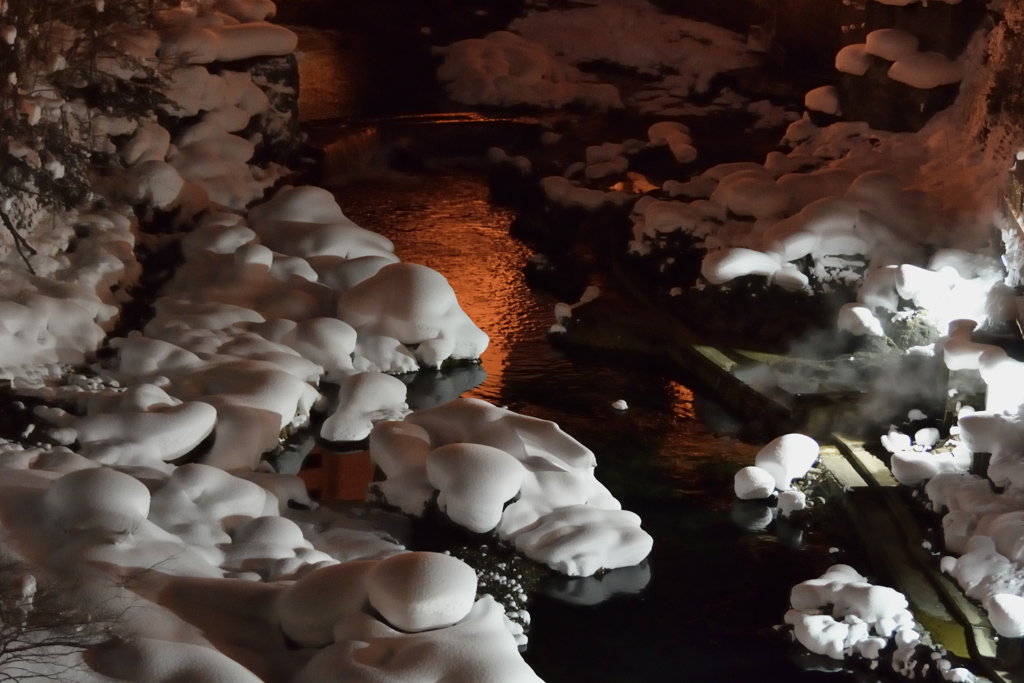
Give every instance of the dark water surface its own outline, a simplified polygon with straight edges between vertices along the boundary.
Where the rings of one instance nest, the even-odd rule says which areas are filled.
[[[830,562],[826,548],[806,543],[800,548],[799,529],[754,533],[740,529],[733,520],[732,477],[736,470],[752,462],[758,447],[715,435],[701,418],[712,418],[728,428],[728,418],[681,383],[652,374],[576,362],[553,349],[546,338],[555,299],[529,290],[520,270],[530,254],[527,248],[507,235],[512,213],[488,204],[486,182],[470,173],[385,176],[353,182],[335,191],[342,208],[357,223],[391,238],[401,259],[427,265],[447,276],[467,313],[492,337],[482,362],[488,378],[468,394],[555,422],[598,454],[598,477],[627,508],[638,513],[656,543],[645,568],[610,573],[602,580],[568,581],[549,587],[551,593],[590,595],[616,583],[641,594],[616,596],[596,606],[582,606],[542,593],[531,602],[532,628],[525,658],[548,683],[579,681],[843,681],[848,677],[803,671],[789,661],[786,644],[772,635],[772,626],[781,622],[792,584],[819,575]],[[615,399],[625,399],[630,409],[622,412],[610,408]]]

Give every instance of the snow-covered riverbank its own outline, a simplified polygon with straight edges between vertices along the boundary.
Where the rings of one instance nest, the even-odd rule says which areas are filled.
[[[28,256],[29,273],[17,248],[6,252],[5,368],[25,430],[2,444],[4,547],[49,589],[74,576],[84,608],[117,615],[116,641],[94,650],[92,636],[57,655],[0,663],[44,677],[71,665],[80,680],[419,680],[426,670],[438,679],[538,680],[517,652],[522,632],[493,598],[477,595],[477,573],[445,553],[409,553],[387,535],[311,502],[299,477],[275,473],[260,457],[321,410],[320,380],[340,384],[339,407],[323,420],[319,435],[330,442],[370,439],[370,454],[388,476],[381,488],[388,501],[417,516],[435,503],[451,520],[476,532],[495,530],[531,556],[575,577],[640,562],[651,549],[650,537],[594,477],[594,454],[550,423],[470,400],[448,404],[406,420],[405,384],[391,375],[479,357],[489,341],[461,309],[445,279],[430,268],[399,262],[389,241],[350,222],[328,192],[311,187],[281,187],[268,202],[259,200],[287,169],[250,163],[257,143],[286,129],[288,111],[267,117],[276,90],[290,86],[258,79],[230,62],[289,54],[296,46],[293,32],[266,22],[272,2],[223,1],[165,8],[153,30],[130,42],[134,60],[169,62],[163,112],[140,120],[94,115],[94,144],[119,157],[96,183],[93,206],[54,214],[17,195],[6,206],[38,253]],[[132,247],[166,248],[178,240],[184,262],[163,288],[143,329],[106,341],[142,267]],[[113,350],[105,361],[88,364],[104,342]],[[154,214],[173,229],[154,232],[148,221]],[[33,594],[23,592],[21,606],[32,620]],[[45,102],[53,116],[76,102]]]

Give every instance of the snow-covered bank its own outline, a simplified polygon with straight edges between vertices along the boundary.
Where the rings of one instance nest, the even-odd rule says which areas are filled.
[[[692,93],[707,94],[713,79],[720,74],[752,66],[758,62],[742,36],[713,25],[662,13],[645,0],[623,0],[567,9],[532,11],[512,22],[508,31],[495,32],[481,39],[469,39],[439,50],[446,58],[437,75],[455,101],[469,104],[499,106],[530,105],[553,109],[573,103],[602,110],[622,108],[624,104],[616,85],[597,82],[597,78],[577,68],[597,63],[611,64],[659,79],[624,105],[642,112],[659,112],[667,116],[683,112]]]
[[[389,241],[350,222],[329,192],[313,187],[280,187],[268,201],[263,195],[287,170],[252,163],[262,132],[252,124],[271,107],[268,85],[229,62],[292,52],[295,34],[264,21],[275,7],[264,0],[223,0],[165,8],[137,57],[168,60],[164,110],[138,120],[107,118],[99,144],[115,159],[95,185],[97,208],[58,215],[37,211],[41,226],[49,219],[54,230],[32,229],[34,275],[25,271],[16,250],[8,250],[4,267],[11,350],[3,366],[22,402],[13,404],[29,428],[0,447],[4,547],[42,570],[80,575],[90,601],[116,606],[124,639],[79,661],[80,680],[346,680],[448,680],[538,681],[518,652],[523,630],[505,615],[522,608],[479,595],[475,571],[446,554],[408,552],[385,531],[316,504],[298,477],[276,473],[261,458],[323,407],[321,380],[340,385],[338,408],[323,421],[320,436],[329,441],[364,440],[375,424],[413,428],[399,374],[478,358],[489,342],[461,308],[445,278],[429,268],[399,261]],[[438,486],[451,517],[481,532],[474,505],[492,509],[519,495],[516,540],[526,553],[574,576],[640,562],[650,550],[650,538],[593,476],[594,456],[552,424],[483,405],[467,413],[457,406],[436,408],[429,484]],[[106,340],[141,266],[131,249],[139,241],[154,250],[178,243],[184,261],[161,291],[143,328]],[[460,457],[486,447],[524,472],[517,480],[463,479]],[[486,437],[488,411],[502,412],[504,432]],[[466,436],[441,443],[444,430],[464,431]],[[107,358],[84,367],[106,341]],[[147,220],[154,215],[165,228],[157,234]],[[367,661],[365,651],[397,653]],[[562,465],[564,477],[546,470]]]

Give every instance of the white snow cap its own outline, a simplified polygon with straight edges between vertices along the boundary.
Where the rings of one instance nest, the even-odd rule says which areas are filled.
[[[837,319],[837,329],[846,331],[858,336],[871,336],[884,337],[885,335],[880,322],[869,307],[859,303],[853,302],[842,305],[839,311]]]
[[[409,411],[406,401],[407,386],[399,379],[388,375],[375,372],[356,373],[345,379],[339,391],[339,405],[335,412],[323,422],[319,436],[330,441],[358,441],[368,437],[375,422],[389,420],[401,420]]]
[[[794,587],[791,594],[792,609],[785,615],[786,623],[794,626],[794,632],[798,641],[811,652],[839,659],[854,653],[873,659],[894,633],[898,643],[915,642],[920,636],[913,630],[913,617],[907,609],[909,603],[902,594],[888,587],[872,585],[848,565],[833,565],[820,578],[806,581]],[[833,605],[832,615],[820,613],[828,605]]]
[[[287,28],[261,21],[240,24],[230,24],[205,28],[194,26],[164,38],[161,43],[159,53],[162,58],[180,58],[190,64],[206,64],[216,61],[234,61],[253,57],[285,55],[294,52],[297,45],[297,35]]]
[[[929,89],[944,85],[957,83],[963,80],[963,74],[959,65],[939,53],[932,52],[916,53],[917,52],[900,57],[890,68],[888,74],[889,78],[920,89]]]
[[[351,325],[361,336],[366,334],[395,339],[405,345],[418,345],[414,352],[418,361],[427,366],[439,366],[445,359],[477,359],[488,346],[488,338],[461,309],[453,291],[444,276],[425,266],[406,263],[396,263],[384,267],[376,274],[343,293],[339,299],[338,317]]]
[[[150,494],[145,485],[133,477],[106,467],[98,467],[78,470],[64,475],[49,488],[44,496],[44,506],[51,519],[61,528],[67,531],[93,529],[108,531],[118,534],[127,534],[135,530],[149,514]]]
[[[801,491],[795,490],[783,491],[779,496],[778,507],[783,517],[789,517],[793,512],[802,510],[807,507],[807,501],[806,494]]]
[[[411,514],[420,515],[436,489],[441,491],[444,508],[453,520],[481,532],[491,528],[496,514],[498,536],[514,542],[524,554],[572,576],[589,576],[601,569],[636,565],[649,554],[653,539],[641,529],[638,516],[622,510],[620,504],[594,476],[596,461],[592,452],[548,421],[519,415],[476,399],[460,399],[412,414],[402,423],[386,422],[376,425],[370,436],[370,455],[388,478],[378,485],[388,502]],[[519,499],[507,506],[503,505],[519,491]]]
[[[334,642],[333,633],[334,625],[345,618],[362,612],[368,600],[367,587],[367,576],[378,565],[377,561],[364,560],[344,562],[317,569],[303,576],[281,593],[276,601],[273,609],[275,617],[285,635],[299,645],[305,647],[324,647]]]
[[[848,45],[840,49],[835,58],[835,66],[838,71],[851,74],[857,76],[861,76],[866,73],[870,65],[870,59],[866,44],[860,43]]]
[[[416,632],[449,626],[460,621],[468,615],[475,601],[477,586],[477,577],[475,571],[459,559],[441,553],[425,552],[401,553],[382,561],[370,570],[366,576],[367,594],[371,605],[393,626],[405,632]]]
[[[1008,638],[1017,638],[1024,637],[1024,597],[1017,595],[1005,593],[1001,593],[988,598],[985,602],[985,606],[993,626],[999,635]]]
[[[526,471],[516,458],[502,450],[481,444],[453,443],[434,449],[427,457],[426,470],[429,483],[439,492],[438,507],[453,521],[470,530],[479,533],[491,531],[500,523],[504,507],[520,490]]]
[[[549,108],[559,108],[574,102],[600,109],[623,108],[617,88],[612,85],[587,82],[583,74],[573,67],[559,62],[543,47],[509,31],[498,31],[479,39],[467,39],[453,44],[446,49],[445,60],[438,70],[438,77],[454,100],[473,105],[508,106],[518,104],[531,104]]]
[[[680,163],[688,163],[694,161],[697,156],[697,150],[693,145],[689,130],[684,124],[673,121],[662,121],[652,125],[648,130],[648,138],[651,145],[657,146],[664,145],[668,146],[676,161]]]
[[[757,466],[747,466],[737,472],[734,478],[734,489],[736,497],[742,500],[749,500],[766,499],[774,493],[776,486],[775,478],[767,471]]]
[[[814,439],[802,434],[792,433],[776,438],[759,451],[755,459],[755,465],[767,471],[775,481],[776,488],[783,490],[789,489],[792,479],[805,476],[817,460],[819,453],[819,445]]]
[[[872,30],[866,37],[866,51],[870,54],[880,57],[889,61],[894,62],[903,57],[917,52],[919,43],[916,37],[902,30],[893,28]]]
[[[829,85],[816,88],[809,91],[805,94],[804,104],[807,109],[835,116],[840,114],[840,108],[838,92],[835,86]]]
[[[770,276],[775,274],[781,267],[781,260],[777,254],[766,254],[759,251],[743,248],[733,248],[710,252],[703,260],[701,266],[701,275],[709,282],[713,284],[723,284],[739,277],[747,275],[757,275]]]
[[[338,622],[334,629],[334,642],[316,654],[295,678],[296,683],[349,683],[353,681],[387,681],[397,683],[418,683],[424,680],[424,672],[429,672],[429,680],[476,681],[492,681],[496,683],[540,683],[540,680],[519,654],[515,638],[506,625],[504,610],[491,596],[485,596],[474,604],[468,615],[456,624],[448,627],[408,634],[395,630],[367,615],[356,615]],[[359,643],[359,652],[390,653],[388,657],[357,658],[352,655],[354,643]]]

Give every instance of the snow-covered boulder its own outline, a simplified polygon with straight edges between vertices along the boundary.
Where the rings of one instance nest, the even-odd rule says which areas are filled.
[[[98,462],[111,465],[138,465],[161,466],[163,462],[173,460],[193,450],[212,432],[216,424],[217,412],[210,404],[197,400],[170,406],[158,405],[146,410],[116,412],[87,415],[74,423],[83,455]]]
[[[487,347],[489,337],[472,322],[459,305],[454,292],[443,275],[425,266],[406,263],[396,263],[383,267],[380,271],[342,294],[339,300],[338,317],[351,325],[361,334],[395,338],[404,345],[416,345],[415,356],[425,366],[437,366],[447,359],[477,359]]]
[[[362,612],[368,603],[367,576],[377,565],[377,561],[350,561],[320,568],[303,576],[282,592],[276,601],[273,610],[275,617],[285,635],[294,642],[304,647],[323,647],[333,643],[333,630],[336,623],[345,617]]]
[[[602,110],[623,107],[617,87],[611,85],[588,82],[578,70],[557,60],[541,46],[509,31],[498,31],[479,39],[474,38],[456,42],[445,49],[445,60],[438,70],[438,80],[444,84],[452,99],[469,105],[509,106],[519,104],[530,104],[550,108],[560,108],[574,102]]]
[[[755,459],[755,466],[767,471],[774,479],[776,486],[779,490],[789,489],[792,479],[804,477],[817,460],[819,453],[819,445],[815,440],[805,435],[793,433],[776,438],[759,451]]]
[[[438,491],[438,506],[451,520],[473,532],[481,533],[491,531],[499,524],[505,504],[519,493],[526,471],[522,464],[513,456],[497,448],[479,444],[454,443],[442,446],[430,452],[426,461],[426,473],[430,485]]]
[[[106,467],[97,467],[73,471],[61,477],[48,489],[43,498],[44,508],[54,523],[65,531],[84,530],[99,530],[122,534],[132,533],[149,515],[151,495],[146,486],[134,477]]]
[[[695,160],[697,156],[697,151],[693,144],[689,129],[684,124],[674,121],[661,121],[652,125],[648,130],[648,138],[651,146],[668,146],[673,156],[678,163],[689,163]]]
[[[367,683],[385,680],[396,683],[417,683],[423,680],[423,671],[429,671],[431,680],[487,681],[494,683],[537,683],[541,681],[519,654],[515,638],[509,630],[503,608],[488,595],[475,602],[469,613],[458,623],[449,627],[407,634],[389,627],[371,616],[359,615],[339,621],[334,630],[335,643],[318,652],[295,677],[296,683]],[[360,642],[362,652],[389,655],[369,658],[352,657],[352,642]]]
[[[1015,594],[1001,593],[993,596],[985,601],[985,607],[992,624],[999,635],[1006,638],[1017,638],[1024,637],[1024,597]]]
[[[367,593],[370,604],[393,626],[405,632],[416,632],[445,627],[459,622],[469,614],[476,598],[477,578],[475,571],[459,559],[441,553],[425,552],[410,552],[397,555],[380,562],[369,571],[366,578]]]
[[[734,489],[736,497],[742,500],[750,500],[765,499],[771,496],[776,487],[775,478],[767,471],[759,467],[749,466],[743,468],[737,472],[734,478]]]
[[[601,569],[635,566],[649,555],[653,545],[652,537],[640,528],[640,517],[630,511],[602,508],[591,505],[574,505],[558,508],[543,516],[534,524],[520,531],[514,538],[515,546],[528,557],[543,563],[568,576],[591,576]]]
[[[560,430],[554,423],[516,414],[476,399],[461,399],[414,413],[401,423],[379,423],[370,435],[370,454],[387,478],[377,486],[388,502],[412,514],[422,514],[437,485],[446,488],[445,503],[463,522],[482,528],[491,523],[493,513],[500,513],[497,531],[500,537],[512,541],[526,555],[573,575],[589,576],[600,569],[635,565],[648,555],[652,542],[636,515],[621,510],[621,505],[594,476],[596,461],[592,452]],[[521,481],[518,501],[504,505],[517,492],[511,482]],[[465,458],[468,469],[459,464]],[[492,448],[509,457],[500,457]]]
[[[407,386],[402,381],[389,375],[373,372],[364,372],[349,376],[341,385],[338,398],[339,404],[335,412],[324,421],[320,431],[320,437],[330,441],[357,441],[368,437],[376,421],[401,420],[409,411],[406,401]]]

